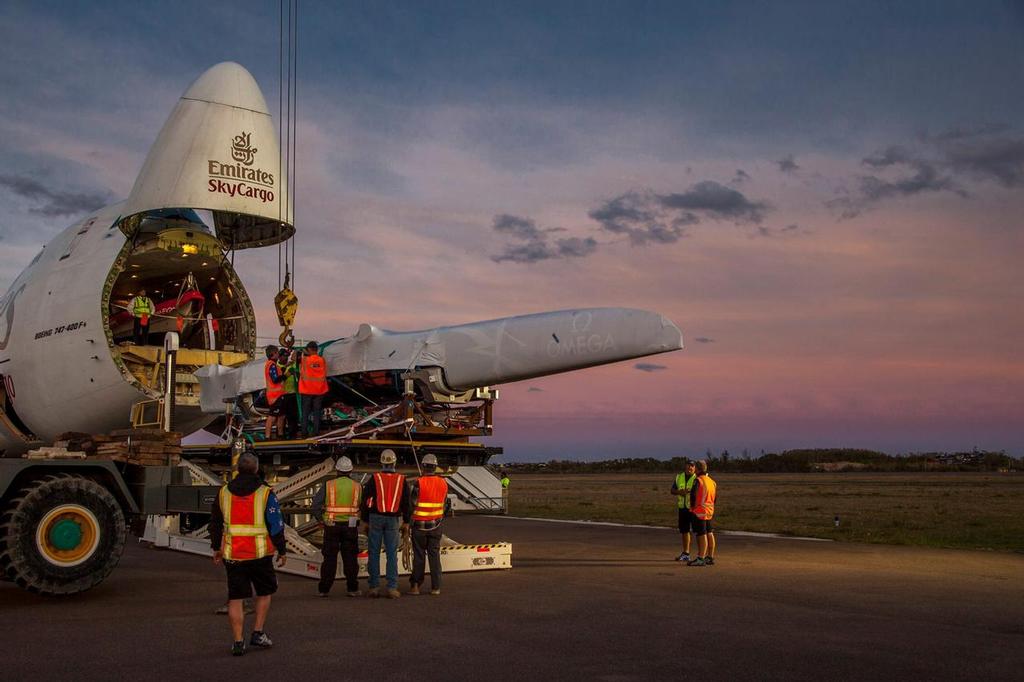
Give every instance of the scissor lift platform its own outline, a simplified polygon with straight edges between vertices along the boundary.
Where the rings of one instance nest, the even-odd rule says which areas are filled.
[[[293,440],[256,440],[248,444],[263,465],[277,466],[290,465],[301,466],[322,461],[326,457],[349,456],[357,471],[375,471],[379,469],[379,455],[386,449],[392,449],[397,454],[399,470],[418,472],[418,462],[425,454],[435,454],[440,472],[453,471],[460,466],[483,466],[494,456],[503,453],[503,449],[464,440],[410,439],[381,439],[359,438],[335,441],[313,438]],[[207,462],[212,465],[230,465],[232,454],[232,443],[182,445],[182,455],[184,459]]]

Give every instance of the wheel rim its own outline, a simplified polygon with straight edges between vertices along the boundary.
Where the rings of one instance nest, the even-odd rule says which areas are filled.
[[[95,515],[88,509],[80,505],[66,504],[51,509],[41,520],[36,530],[36,545],[42,556],[52,564],[63,567],[77,566],[91,557],[98,547],[100,536],[99,523]]]

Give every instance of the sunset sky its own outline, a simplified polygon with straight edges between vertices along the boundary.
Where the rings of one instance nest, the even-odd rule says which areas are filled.
[[[1024,5],[1015,2],[781,3],[584,2],[338,3],[307,0],[299,17],[297,225],[299,336],[323,339],[350,335],[362,321],[399,331],[578,306],[627,306],[659,311],[683,329],[684,351],[503,387],[492,443],[506,447],[505,461],[687,455],[810,447],[863,447],[895,452],[981,448],[1024,453]],[[40,246],[86,211],[127,196],[150,145],[180,95],[208,66],[231,59],[253,72],[274,112],[278,101],[278,5],[277,1],[66,3],[0,1],[0,290],[5,289]],[[261,336],[277,336],[272,300],[277,286],[277,247],[238,255],[236,264],[257,309]]]

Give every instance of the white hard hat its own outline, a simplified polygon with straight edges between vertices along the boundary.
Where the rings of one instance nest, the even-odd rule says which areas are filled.
[[[338,472],[347,473],[353,471],[353,464],[350,458],[346,456],[342,456],[336,461],[335,467]]]
[[[436,467],[438,465],[438,461],[435,455],[431,454],[426,454],[422,459],[421,463],[424,465],[431,465]]]
[[[380,453],[380,463],[384,466],[388,466],[395,465],[397,461],[397,457],[395,452],[390,449],[386,449]]]

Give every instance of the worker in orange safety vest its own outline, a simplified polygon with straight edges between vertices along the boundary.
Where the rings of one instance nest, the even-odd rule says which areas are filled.
[[[442,572],[440,558],[440,546],[443,534],[441,528],[448,492],[448,483],[435,473],[439,462],[434,454],[426,454],[422,460],[423,474],[411,485],[410,496],[413,509],[411,517],[412,525],[413,566],[410,580],[411,586],[408,594],[419,595],[421,586],[424,580],[426,562],[429,557],[431,583],[430,595],[440,595]]]
[[[284,438],[286,427],[284,411],[284,378],[282,369],[278,362],[279,349],[273,345],[268,345],[265,350],[267,358],[264,369],[266,394],[266,400],[268,411],[268,415],[266,419],[264,436],[266,440],[270,440],[276,430],[279,437]]]
[[[208,526],[215,564],[224,564],[228,582],[228,614],[233,636],[232,655],[239,656],[245,653],[243,634],[243,600],[252,596],[255,589],[255,625],[248,645],[268,649],[272,643],[264,628],[272,596],[278,588],[273,562],[275,548],[278,555],[277,566],[284,566],[286,550],[283,519],[276,496],[259,476],[259,461],[252,452],[245,452],[237,460],[238,475],[222,488],[211,508],[211,518]]]
[[[693,518],[693,530],[698,540],[698,557],[688,562],[688,566],[713,566],[716,546],[712,523],[717,495],[717,484],[708,474],[708,464],[706,460],[700,460],[697,464],[697,479],[691,490],[691,497],[690,508]]]
[[[335,469],[338,474],[336,478],[327,481],[314,497],[313,504],[314,513],[324,525],[324,536],[322,552],[324,557],[321,567],[318,593],[319,597],[327,597],[336,577],[338,555],[340,550],[348,597],[360,596],[358,584],[358,555],[359,551],[358,536],[362,488],[358,482],[352,478],[353,464],[349,457],[343,456],[336,461]]]
[[[396,599],[400,597],[398,589],[398,557],[399,535],[408,531],[410,516],[408,487],[404,475],[396,473],[397,455],[392,449],[384,449],[380,455],[381,472],[376,473],[363,487],[362,519],[368,529],[368,559],[367,564],[369,597],[385,597]],[[386,589],[380,587],[380,556],[382,543],[386,554]]]
[[[298,386],[300,397],[302,427],[301,431],[311,436],[319,435],[324,396],[328,391],[327,371],[326,362],[323,357],[318,354],[318,345],[316,341],[309,341],[306,346],[300,364],[300,370]]]

